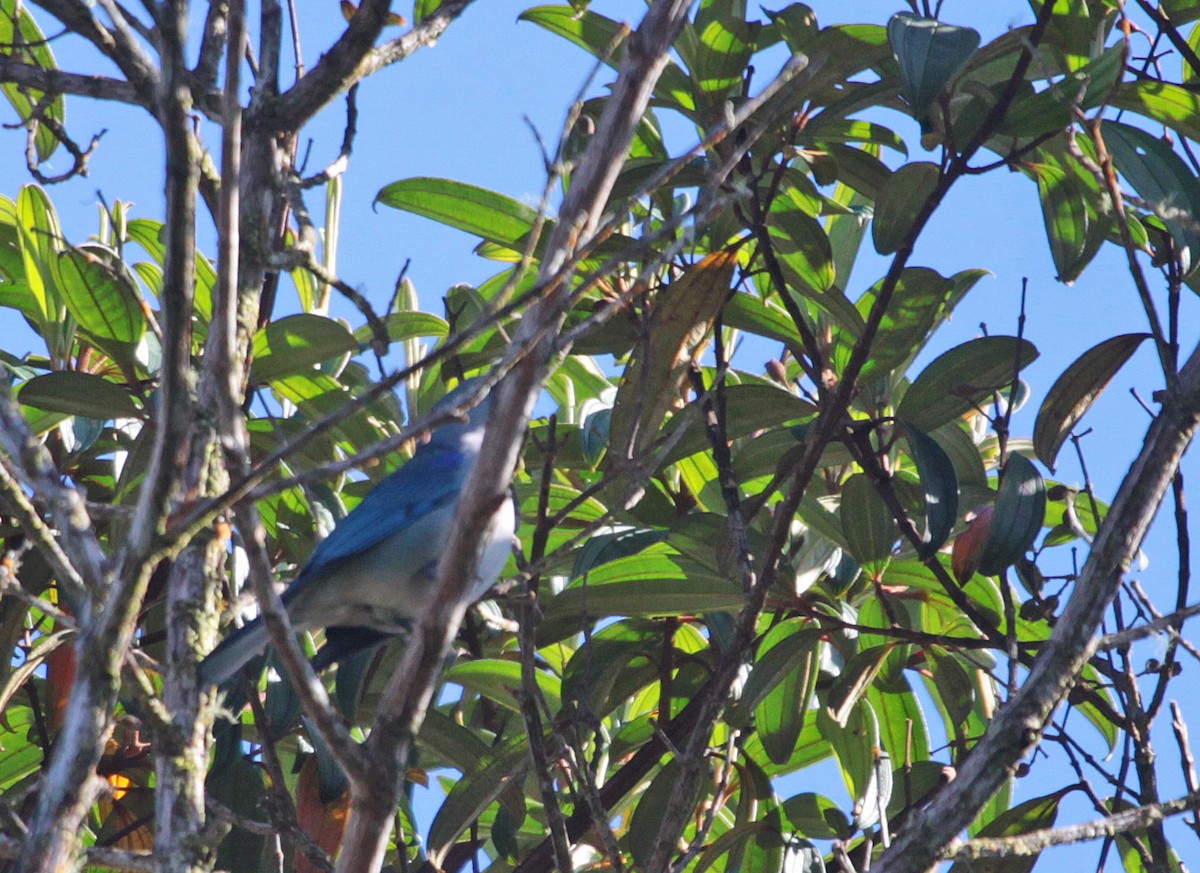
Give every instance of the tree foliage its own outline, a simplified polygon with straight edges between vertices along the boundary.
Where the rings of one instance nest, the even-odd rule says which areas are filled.
[[[1192,835],[1163,821],[1200,805],[1180,709],[1172,705],[1184,778],[1154,744],[1186,641],[1190,544],[1180,460],[1200,419],[1200,363],[1182,316],[1200,275],[1196,2],[1031,2],[1033,20],[983,45],[969,21],[938,21],[928,2],[874,24],[829,25],[802,2],[756,13],[742,0],[654,0],[633,31],[586,4],[530,7],[521,17],[615,70],[610,90],[571,106],[540,207],[451,178],[383,179],[375,202],[468,232],[497,271],[487,282],[447,290],[437,312],[420,310],[406,280],[381,312],[336,273],[341,178],[352,150],[358,81],[436,40],[469,1],[418,2],[400,37],[387,0],[342,3],[347,25],[308,72],[284,85],[282,9],[266,1],[252,30],[242,3],[121,5],[0,1],[0,84],[28,136],[31,182],[0,196],[0,306],[26,321],[45,348],[0,351],[0,520],[6,538],[0,637],[13,656],[0,672],[0,769],[6,854],[24,871],[88,867],[136,869],[433,869],[922,870],[949,858],[962,870],[1028,870],[1046,846],[1086,839],[1129,871],[1178,869]],[[410,452],[449,383],[483,373],[498,397],[483,457],[415,632],[314,677],[304,663],[322,634],[290,638],[271,585],[302,566],[315,542]],[[1144,308],[1145,322],[1095,343],[1048,385],[1029,385],[1025,370],[1040,354],[1014,313],[1012,331],[929,345],[989,266],[947,274],[913,261],[914,247],[950,191],[967,177],[1013,170],[1036,191],[1058,280],[1073,282],[1106,246],[1125,252],[1128,273],[1112,281]],[[144,217],[117,200],[90,237],[59,222],[42,163],[59,150],[83,173],[94,150],[70,139],[64,105],[80,95],[142,106],[162,131],[166,214]],[[1162,378],[1136,460],[1113,495],[1049,478],[1105,386],[1141,347],[1153,348]],[[196,684],[196,665],[254,590],[276,643],[264,671],[218,696]],[[504,583],[468,614],[458,597],[476,561],[470,530],[512,487],[523,521]],[[1170,490],[1180,570],[1154,602],[1126,575]],[[348,104],[343,154],[323,172],[304,179],[295,151],[304,125],[342,93]],[[59,70],[45,33],[89,41],[119,72]],[[1042,398],[1028,437],[1013,431],[1013,414],[1032,395]],[[1144,36],[1183,58],[1179,68],[1132,48]],[[1067,798],[1090,824],[1054,829]],[[317,229],[308,204],[322,189],[331,208]],[[446,789],[435,811],[420,811],[429,781]],[[196,250],[196,228],[215,227],[215,251]],[[1165,640],[1143,671],[1139,639]],[[333,296],[354,304],[351,321],[329,314]],[[683,120],[694,142],[663,135]]]

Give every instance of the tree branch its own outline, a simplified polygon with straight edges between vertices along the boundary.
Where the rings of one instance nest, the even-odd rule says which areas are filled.
[[[925,870],[937,860],[940,851],[962,830],[1011,773],[1019,760],[1037,746],[1043,726],[1096,649],[1095,634],[1128,566],[1133,562],[1146,532],[1200,421],[1200,347],[1196,347],[1180,374],[1177,389],[1168,394],[1165,404],[1148,431],[1141,451],[1125,477],[1075,585],[1074,591],[1022,687],[996,715],[986,733],[959,769],[959,774],[912,823],[872,868],[883,873],[914,873]]]

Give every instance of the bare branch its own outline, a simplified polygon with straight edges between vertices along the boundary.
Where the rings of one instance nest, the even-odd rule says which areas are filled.
[[[413,27],[408,33],[377,48],[371,48],[387,23],[390,8],[388,0],[364,0],[346,30],[336,43],[293,87],[282,94],[276,107],[263,107],[267,123],[288,128],[300,127],[343,90],[385,67],[404,59],[421,47],[433,45],[454,20],[469,6],[472,0],[448,0],[440,5],[435,12]]]
[[[0,54],[0,81],[9,82],[55,95],[69,94],[142,106],[147,105],[137,91],[128,82],[103,76],[73,73],[22,62],[7,54]]]
[[[1192,794],[1175,800],[1145,805],[1123,811],[1098,820],[1056,828],[1042,829],[1008,837],[979,837],[966,841],[956,840],[947,846],[940,858],[947,860],[964,861],[994,858],[1034,857],[1051,847],[1115,836],[1148,828],[1173,815],[1200,808],[1200,795]]]

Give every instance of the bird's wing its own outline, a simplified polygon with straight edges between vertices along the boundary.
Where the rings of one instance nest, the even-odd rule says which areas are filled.
[[[407,528],[423,517],[457,499],[465,476],[466,459],[459,451],[443,449],[432,451],[422,451],[400,469],[383,480],[353,509],[315,549],[296,581],[322,574],[337,564],[368,551]]]

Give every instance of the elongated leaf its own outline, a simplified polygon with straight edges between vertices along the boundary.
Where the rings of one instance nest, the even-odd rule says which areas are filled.
[[[1061,282],[1065,277],[1078,274],[1078,263],[1083,253],[1086,240],[1087,212],[1085,205],[1064,171],[1054,166],[1033,164],[1026,167],[1036,178],[1051,254]]]
[[[652,328],[646,343],[635,346],[616,395],[609,431],[609,455],[621,459],[640,458],[657,435],[661,424],[680,396],[690,366],[708,344],[714,321],[730,291],[737,255],[731,251],[720,251],[708,255],[668,286],[660,289],[651,316]]]
[[[509,197],[486,189],[447,179],[417,177],[391,183],[379,191],[374,202],[417,214],[519,251],[524,247],[537,219],[537,210]]]
[[[1111,99],[1113,107],[1138,113],[1175,130],[1193,140],[1200,140],[1200,94],[1183,87],[1166,82],[1149,80],[1132,80],[1121,83],[1116,89]]]
[[[955,656],[951,655],[933,657],[933,683],[937,691],[937,699],[948,720],[955,730],[964,723],[969,716],[975,703],[974,686],[967,672]]]
[[[649,860],[657,838],[663,814],[680,778],[680,768],[676,760],[671,760],[656,774],[642,796],[630,822],[627,837],[630,851],[636,864],[643,869]],[[688,808],[695,805],[704,789],[704,779],[698,781],[696,797],[684,800]]]
[[[22,385],[18,395],[22,404],[49,411],[104,420],[127,417],[139,417],[143,412],[124,388],[99,376],[75,371],[62,371],[42,375],[30,380]]]
[[[518,16],[518,20],[530,21],[584,48],[595,57],[615,68],[619,68],[625,49],[621,24],[589,9],[580,10],[571,6],[551,6],[529,8]],[[661,74],[654,91],[656,98],[686,113],[696,107],[687,75],[673,62],[669,62]]]
[[[880,192],[876,203],[872,231],[875,248],[882,255],[894,253],[913,225],[916,218],[937,186],[941,169],[935,164],[927,162],[912,162],[905,165],[892,174]]]
[[[1113,226],[1111,198],[1095,177],[1067,147],[1065,137],[1057,137],[1036,151],[1036,160],[1023,165],[1023,171],[1035,177],[1052,257],[1058,272],[1058,280],[1070,285],[1079,276],[1096,255],[1107,238]],[[1086,158],[1095,161],[1096,157],[1090,140],[1080,139],[1076,143]]]
[[[888,23],[888,39],[900,69],[904,94],[916,119],[924,118],[938,95],[965,65],[980,43],[980,34],[971,28],[957,27],[907,13],[897,13]]]
[[[448,794],[432,823],[428,839],[431,857],[440,867],[440,861],[451,848],[456,840],[511,783],[522,778],[530,764],[528,738],[521,732],[500,746],[489,749],[489,754],[477,762],[476,767],[462,777]]]
[[[1000,127],[1005,134],[1026,137],[1035,137],[1066,128],[1074,121],[1074,108],[1086,111],[1098,105],[1112,93],[1123,69],[1124,51],[1121,46],[1113,46],[1097,58],[1090,60],[1081,67],[1044,90],[1034,93],[1016,101]]]
[[[997,500],[991,521],[990,530],[979,563],[979,572],[988,576],[996,575],[1012,564],[1031,547],[1045,519],[1046,493],[1044,481],[1033,464],[1020,454],[1012,453],[1006,462]]]
[[[539,630],[539,645],[561,639],[579,629],[580,623],[591,618],[610,616],[644,616],[692,614],[714,610],[737,609],[742,603],[742,590],[727,578],[699,572],[684,572],[677,561],[662,555],[650,555],[644,553],[604,564],[554,597],[546,607],[545,617]]]
[[[995,392],[1011,384],[1016,367],[1024,368],[1038,356],[1037,349],[1026,340],[1005,336],[991,336],[976,339],[952,348],[930,363],[909,387],[896,411],[897,417],[902,418],[924,431],[929,432],[976,408]]]
[[[282,318],[271,323],[257,333],[253,341],[252,377],[259,382],[266,382],[310,370],[317,365],[358,349],[358,342],[342,324],[332,319],[316,315],[303,313]]]
[[[58,251],[66,246],[54,206],[43,189],[32,184],[21,188],[16,205],[20,240],[23,259],[26,284],[38,302],[43,333],[58,320],[61,304],[59,298],[56,277]]]
[[[93,247],[70,248],[58,257],[58,271],[61,283],[60,290],[63,302],[80,327],[97,346],[125,363],[131,363],[132,348],[142,337],[146,328],[146,318],[141,306],[138,292],[130,275],[116,259],[116,253]]]
[[[499,659],[477,659],[456,664],[446,671],[443,678],[484,696],[515,712],[521,711],[517,694],[521,686],[521,666],[519,662]],[[551,715],[561,708],[558,680],[541,670],[536,670],[535,675],[539,691],[550,706]]]
[[[1151,206],[1154,212],[1166,225],[1181,252],[1185,274],[1200,266],[1200,184],[1184,162],[1167,143],[1137,128],[1116,121],[1105,121],[1102,125],[1103,136],[1118,170]]]
[[[51,71],[57,70],[57,65],[48,41],[25,5],[15,0],[0,0],[0,45],[4,55],[14,60]],[[65,105],[61,95],[43,104],[44,92],[12,81],[0,82],[0,90],[24,123],[29,124],[36,107],[40,114],[61,126],[65,123]],[[34,140],[38,161],[46,161],[58,147],[58,139],[44,123],[39,128]]]
[[[790,285],[794,286],[798,293],[806,294],[828,291],[834,280],[832,253],[828,237],[819,222],[799,208],[782,200],[778,200],[769,217],[769,226]]]
[[[993,837],[1014,836],[1052,827],[1056,821],[1060,801],[1070,789],[1065,789],[1046,796],[1034,798],[1004,811],[981,828],[975,835],[979,837]],[[969,862],[956,863],[951,869],[951,873],[1029,873],[1038,861],[1038,855],[1024,857],[975,859]]]
[[[899,532],[894,517],[876,488],[864,473],[853,474],[843,485],[840,513],[842,529],[851,554],[862,564],[874,564],[889,557]]]
[[[821,644],[819,631],[803,626],[803,622],[792,620],[776,626],[764,637],[761,653],[730,719],[744,719],[753,710],[763,745],[771,761],[781,765],[790,758],[803,727],[818,674],[818,649]]]
[[[957,284],[932,270],[918,267],[905,269],[897,282],[872,347],[872,355],[863,367],[861,378],[865,380],[887,375],[905,365],[917,355],[927,342],[935,326],[948,315],[959,294]],[[882,280],[871,287],[856,304],[864,319],[873,306],[882,285]],[[844,366],[849,357],[849,336],[840,344],[836,360],[839,367]]]
[[[879,730],[877,718],[870,704],[863,699],[851,709],[844,723],[834,718],[826,706],[819,709],[816,721],[822,735],[832,747],[841,769],[846,786],[851,796],[857,800],[863,796],[873,775],[875,762],[875,750],[879,748]]]
[[[901,423],[920,477],[925,499],[925,522],[919,556],[924,559],[936,553],[946,542],[957,518],[958,508],[958,479],[951,459],[938,443],[926,433],[906,422]]]
[[[384,320],[387,327],[389,340],[394,343],[401,342],[420,337],[444,337],[449,335],[449,325],[444,319],[430,313],[415,310],[393,313]],[[369,343],[373,338],[370,325],[364,325],[354,330],[354,338],[360,343]]]
[[[1053,471],[1057,454],[1075,426],[1123,365],[1149,335],[1144,333],[1121,335],[1109,338],[1085,352],[1061,374],[1047,394],[1038,413],[1034,428],[1033,443],[1037,457]]]
[[[572,703],[581,703],[599,717],[604,717],[628,696],[628,677],[639,670],[642,663],[647,669],[646,684],[658,677],[657,659],[663,652],[664,629],[661,623],[645,619],[629,619],[614,623],[593,634],[573,655],[563,671],[562,697]],[[633,681],[640,687],[643,683],[639,677]]]
[[[798,832],[812,839],[843,839],[850,833],[850,822],[840,808],[825,796],[809,791],[792,796],[782,804],[782,811]]]

